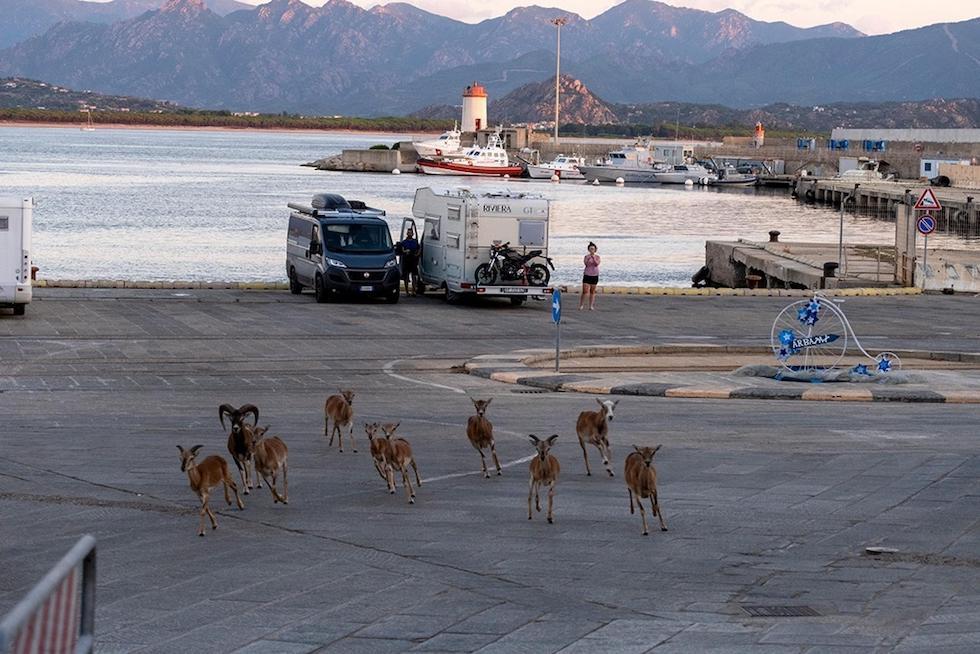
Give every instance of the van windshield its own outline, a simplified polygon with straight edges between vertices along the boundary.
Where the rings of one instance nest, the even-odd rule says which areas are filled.
[[[383,253],[391,251],[393,247],[389,231],[386,225],[370,224],[344,223],[346,224],[325,224],[324,229],[324,240],[325,248],[329,251],[347,253]]]

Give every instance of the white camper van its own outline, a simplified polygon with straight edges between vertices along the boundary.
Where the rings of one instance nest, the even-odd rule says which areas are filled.
[[[401,233],[402,240],[411,226],[420,237],[421,249],[419,272],[421,280],[426,286],[444,289],[449,302],[457,301],[463,293],[510,297],[512,304],[520,305],[529,297],[549,297],[553,290],[547,286],[550,273],[536,281],[509,275],[496,276],[491,284],[478,279],[478,267],[491,261],[491,248],[498,251],[503,247],[512,261],[526,259],[523,269],[554,267],[547,255],[548,247],[550,207],[548,200],[539,195],[523,193],[501,192],[475,194],[464,188],[449,190],[436,190],[427,187],[417,189],[412,211],[413,218],[404,218]],[[520,264],[510,271],[522,269]]]
[[[0,197],[0,307],[13,308],[15,315],[24,315],[26,306],[31,300],[32,296],[30,247],[31,243],[32,215],[34,204],[32,199]]]

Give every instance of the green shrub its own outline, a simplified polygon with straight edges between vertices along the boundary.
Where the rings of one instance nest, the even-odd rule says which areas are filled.
[[[389,149],[387,145],[381,144],[375,144],[377,145],[373,145],[368,149],[373,150],[387,150]]]

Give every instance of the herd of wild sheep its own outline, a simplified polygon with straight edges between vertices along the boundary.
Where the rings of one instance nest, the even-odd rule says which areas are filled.
[[[229,429],[227,446],[241,477],[244,494],[264,480],[272,495],[274,503],[288,504],[288,447],[278,436],[267,437],[268,426],[258,427],[259,411],[255,405],[247,404],[237,408],[223,403],[219,408],[219,419],[223,428]],[[411,445],[407,439],[395,435],[400,423],[368,423],[364,425],[375,469],[392,495],[396,492],[395,473],[399,471],[408,501],[414,504],[416,495],[408,470],[411,466],[417,487],[422,484]],[[217,529],[217,522],[209,503],[210,491],[219,485],[223,485],[225,499],[230,507],[233,492],[239,509],[245,509],[239,490],[224,457],[212,455],[198,461],[196,457],[202,446],[198,445],[186,450],[178,444],[182,471],[187,473],[191,488],[201,501],[198,536],[205,536],[205,515],[209,518],[213,529]],[[667,530],[658,501],[653,457],[661,447],[640,447],[635,445],[625,461],[625,478],[630,500],[630,512],[634,513],[634,504],[639,507],[642,520],[642,535],[648,535],[646,514],[642,500],[649,497],[654,517],[658,518],[661,530]],[[560,469],[559,461],[550,451],[558,434],[543,439],[528,435],[537,452],[529,466],[528,520],[532,519],[532,497],[536,511],[541,512],[539,492],[543,486],[547,488],[547,521],[553,524],[553,499]],[[586,444],[595,446],[610,477],[614,476],[610,463],[609,429],[618,401],[596,399],[600,410],[581,412],[575,425],[585,464],[586,474],[591,476]],[[343,453],[345,432],[353,452],[357,452],[354,437],[353,390],[344,390],[327,398],[324,408],[324,437],[329,436],[328,446],[332,447],[336,435],[339,449]],[[492,400],[473,399],[476,414],[469,417],[466,429],[468,439],[480,455],[484,477],[490,478],[484,451],[488,449],[498,476],[502,473],[496,451],[492,424],[485,414]],[[281,473],[282,489],[280,494],[278,480]]]

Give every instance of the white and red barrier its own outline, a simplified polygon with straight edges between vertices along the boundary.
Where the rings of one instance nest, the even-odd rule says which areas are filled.
[[[94,630],[95,568],[95,539],[91,536],[84,536],[0,623],[0,654],[86,654],[92,651]]]

